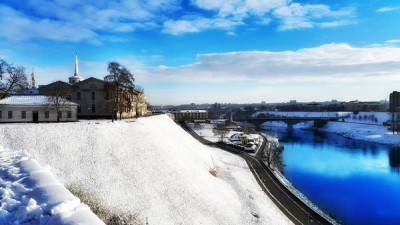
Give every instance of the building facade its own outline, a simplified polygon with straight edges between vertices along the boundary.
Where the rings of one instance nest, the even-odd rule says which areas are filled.
[[[390,94],[389,99],[389,110],[391,111],[395,111],[399,110],[400,112],[400,92],[394,91]]]
[[[80,82],[74,84],[70,86],[71,94],[71,101],[75,102],[75,103],[79,104],[78,113],[79,118],[107,118],[111,116],[111,113],[107,109],[105,102],[104,81],[92,77],[87,79]]]
[[[57,112],[51,104],[51,101],[48,96],[36,95],[20,95],[16,96],[11,96],[0,100],[0,123],[21,122],[53,122],[57,121]],[[60,118],[60,122],[68,122],[77,121],[77,114],[78,104],[68,101],[66,101],[61,111]]]
[[[208,112],[205,110],[180,110],[182,111],[176,111],[171,113],[175,116],[175,121],[179,121],[196,120],[204,120],[208,119]]]

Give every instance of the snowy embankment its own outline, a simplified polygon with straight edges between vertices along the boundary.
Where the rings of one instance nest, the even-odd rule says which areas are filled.
[[[388,130],[388,126],[382,126],[384,122],[390,121],[390,114],[386,112],[361,112],[355,115],[354,113],[350,112],[259,112],[253,115],[255,117],[262,113],[267,113],[273,115],[277,115],[291,117],[325,117],[330,116],[334,117],[347,115],[348,117],[344,119],[344,123],[340,120],[337,122],[330,122],[320,129],[319,130],[338,134],[347,138],[389,145],[400,146],[400,136]],[[268,126],[281,127],[286,127],[287,125],[283,122],[271,121],[273,122],[265,122],[262,126],[268,130]],[[309,129],[313,127],[313,122],[302,122],[294,125],[294,128],[303,129]]]
[[[91,211],[87,206],[81,203],[79,199],[71,194],[54,176],[50,171],[45,169],[34,159],[29,159],[29,155],[24,151],[13,151],[2,149],[0,145],[0,224],[100,224],[103,222],[95,215]]]
[[[363,124],[343,122],[330,122],[319,130],[338,134],[344,137],[353,139],[358,140],[367,141],[382,144],[396,146],[400,146],[400,134],[393,134],[392,131],[389,131],[387,126],[382,126]]]
[[[114,123],[107,121],[84,121],[75,123],[27,124],[1,124],[0,129],[0,145],[18,155],[22,152],[27,152],[42,165],[46,168],[50,168],[60,182],[66,186],[75,186],[92,195],[115,213],[135,215],[137,222],[154,224],[291,224],[291,222],[262,191],[244,160],[239,157],[217,149],[202,145],[188,134],[165,115],[146,118],[141,118],[136,121],[118,121]],[[15,170],[9,165],[2,169],[3,174]],[[209,171],[215,168],[218,176],[213,176]],[[2,212],[8,211],[2,206]],[[3,181],[8,177],[1,176]],[[49,188],[49,192],[57,190]]]

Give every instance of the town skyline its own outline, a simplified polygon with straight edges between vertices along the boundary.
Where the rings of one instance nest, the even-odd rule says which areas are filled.
[[[192,103],[201,104],[219,102],[245,103],[254,102],[286,102],[294,99],[300,102],[321,102],[336,99],[340,101],[378,101],[387,99],[392,91],[399,90],[400,78],[400,29],[395,29],[399,16],[400,6],[388,0],[361,2],[349,0],[338,3],[308,0],[294,1],[281,0],[271,1],[209,1],[205,0],[189,1],[162,0],[143,3],[128,1],[89,1],[82,3],[58,0],[54,2],[40,1],[29,1],[25,3],[6,1],[0,2],[0,11],[4,16],[0,20],[0,24],[8,29],[0,34],[0,58],[16,66],[25,66],[28,77],[34,71],[37,85],[45,85],[57,80],[66,81],[74,74],[75,52],[79,55],[79,75],[85,78],[94,77],[102,80],[107,74],[107,62],[116,61],[125,66],[134,74],[136,84],[143,87],[151,105],[175,105]]]

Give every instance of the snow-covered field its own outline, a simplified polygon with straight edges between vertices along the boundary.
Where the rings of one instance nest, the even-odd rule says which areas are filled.
[[[61,221],[71,224],[78,223],[80,219],[93,219],[88,208],[83,205],[60,184],[78,186],[98,199],[117,214],[135,214],[142,223],[157,224],[292,224],[262,191],[243,159],[234,155],[200,144],[165,115],[161,115],[132,121],[83,121],[74,123],[22,124],[0,124],[0,176],[1,180],[0,189],[0,224],[12,224],[20,218],[31,218],[30,224],[46,224],[39,218],[54,219],[60,214]],[[47,204],[43,196],[61,197],[59,199],[48,198]],[[210,172],[215,167],[217,171],[217,177],[213,176]],[[41,191],[39,196],[34,194],[36,189]],[[25,178],[38,181],[24,182]],[[97,221],[88,224],[101,223]]]
[[[213,131],[214,125],[212,124],[207,123],[203,123],[202,122],[201,127],[196,127],[191,124],[188,126],[200,136],[207,140],[214,142],[216,142],[220,140],[220,136],[216,136]],[[229,131],[229,133],[224,138],[224,142],[229,142],[228,138],[226,138],[236,133],[239,133],[236,131]]]

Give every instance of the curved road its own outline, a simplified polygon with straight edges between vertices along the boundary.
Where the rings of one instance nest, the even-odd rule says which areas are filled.
[[[295,224],[333,224],[311,208],[292,193],[278,180],[272,172],[262,161],[259,157],[254,157],[244,152],[222,143],[216,143],[206,140],[201,137],[185,124],[181,123],[181,127],[184,129],[196,139],[202,143],[211,146],[217,147],[221,149],[237,155],[241,157],[245,160],[254,176],[262,189],[290,220]],[[264,143],[266,143],[266,139],[264,139]]]

